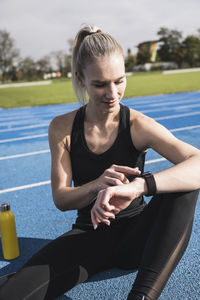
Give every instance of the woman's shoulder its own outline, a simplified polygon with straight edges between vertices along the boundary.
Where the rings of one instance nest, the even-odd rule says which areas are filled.
[[[141,151],[146,151],[148,147],[149,143],[149,139],[151,135],[153,128],[155,128],[155,121],[151,118],[147,116],[140,112],[133,109],[130,109],[130,126],[131,136],[133,141],[136,148],[137,149]]]
[[[49,128],[49,138],[54,140],[55,141],[62,141],[67,147],[68,148],[70,147],[69,142],[70,144],[70,139],[73,123],[75,116],[78,110],[78,109],[67,113],[56,116],[50,123]],[[67,146],[66,144],[67,142]]]
[[[64,132],[69,131],[69,128],[72,127],[73,121],[78,110],[76,110],[63,114],[57,116],[51,121],[49,126],[52,130]]]
[[[142,127],[155,122],[152,118],[136,110],[130,108],[130,124],[138,129],[141,127]]]

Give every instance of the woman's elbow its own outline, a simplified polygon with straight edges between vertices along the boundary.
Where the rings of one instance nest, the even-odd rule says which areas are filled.
[[[67,204],[65,200],[64,202],[62,195],[56,194],[58,193],[53,193],[53,200],[54,204],[56,207],[58,209],[63,212],[69,209],[67,206]]]

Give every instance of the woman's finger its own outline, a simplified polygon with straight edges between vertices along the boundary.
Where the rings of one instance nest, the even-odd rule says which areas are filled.
[[[110,168],[106,170],[105,174],[105,178],[109,178],[113,180],[114,180],[114,185],[122,184],[123,183],[127,183],[129,182],[125,174],[121,172],[119,172],[116,170],[112,168]],[[116,184],[115,182],[116,180]]]
[[[109,211],[107,210],[105,205],[103,205],[103,208],[97,206],[96,208],[95,206],[95,212],[96,210],[101,217],[102,218],[107,218],[107,219],[111,218],[115,218],[115,216],[113,212],[111,211]]]
[[[108,226],[110,223],[110,222],[108,218],[100,214],[98,210],[96,209],[95,208],[94,213],[96,217],[97,218],[101,221],[100,222],[106,223]]]
[[[91,218],[94,230],[95,229],[98,227],[98,223],[96,219],[95,215],[93,211],[91,211]]]
[[[128,167],[128,166],[112,165],[112,167],[111,168],[115,170],[117,172],[123,173],[125,175],[139,175],[141,172],[138,167],[134,168]]]

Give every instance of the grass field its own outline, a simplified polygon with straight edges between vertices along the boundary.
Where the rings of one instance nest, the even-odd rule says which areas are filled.
[[[5,108],[45,105],[54,104],[75,102],[76,100],[71,81],[70,79],[55,80],[51,85],[41,86],[9,88],[0,89],[0,107]],[[127,78],[127,88],[125,92],[125,98],[129,97],[150,95],[159,94],[166,94],[184,92],[200,90],[200,72],[188,73],[165,75],[159,72],[152,72],[148,73],[138,73]]]

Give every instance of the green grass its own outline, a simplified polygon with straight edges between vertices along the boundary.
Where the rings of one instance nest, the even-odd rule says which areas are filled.
[[[60,80],[58,81],[53,81],[53,83],[49,85],[19,87],[15,87],[7,88],[0,89],[0,107],[7,108],[17,107],[32,106],[45,105],[72,102],[76,101],[75,95],[73,91],[72,86],[71,80]]]
[[[0,107],[4,108],[8,108],[30,106],[45,105],[76,102],[76,98],[72,86],[71,80],[67,79],[65,80],[55,80],[51,85],[10,88],[0,89]],[[158,72],[152,72],[148,73],[138,73],[127,78],[127,88],[125,92],[125,97],[130,97],[160,94],[177,93],[191,91],[200,90],[200,72],[186,73],[168,75],[164,75]]]

